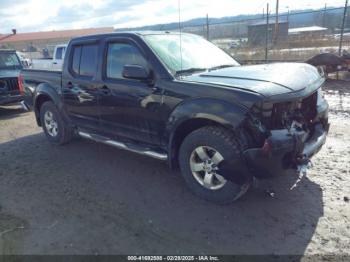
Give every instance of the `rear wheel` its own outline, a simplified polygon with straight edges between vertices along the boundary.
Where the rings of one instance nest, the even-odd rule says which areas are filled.
[[[243,195],[248,189],[251,182],[251,178],[250,174],[241,174],[239,165],[244,165],[240,152],[240,146],[231,132],[221,127],[207,126],[194,131],[185,138],[180,148],[179,157],[179,161],[182,174],[189,188],[197,195],[207,200],[223,204],[233,202]]]
[[[60,114],[56,106],[51,101],[47,101],[41,106],[40,111],[40,120],[45,134],[48,139],[51,143],[61,145],[67,143],[72,140],[73,136],[73,130],[65,123]]]

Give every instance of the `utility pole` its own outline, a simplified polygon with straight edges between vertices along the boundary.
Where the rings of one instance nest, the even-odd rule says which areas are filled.
[[[279,0],[276,0],[276,17],[275,26],[274,39],[274,43],[277,44],[279,33]]]
[[[346,0],[345,3],[343,18],[342,23],[340,39],[339,45],[339,49],[338,53],[340,57],[342,53],[342,47],[343,39],[345,24],[347,16],[348,0]]]
[[[325,27],[326,27],[326,17],[327,7],[327,3],[326,3],[324,8],[323,17],[322,26]]]
[[[209,17],[207,13],[206,17],[207,31],[207,39],[209,42]]]
[[[267,3],[266,21],[266,35],[265,52],[265,61],[267,64],[268,58],[268,53],[269,37],[269,3]]]

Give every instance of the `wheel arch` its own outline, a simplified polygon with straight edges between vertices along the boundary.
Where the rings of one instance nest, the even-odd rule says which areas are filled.
[[[40,115],[40,111],[41,107],[45,102],[50,101],[52,101],[57,107],[59,104],[59,96],[55,89],[53,88],[49,85],[45,83],[39,85],[38,86],[35,93],[34,104],[34,109],[36,120],[38,125],[41,126]]]
[[[178,106],[171,115],[167,126],[168,140],[168,159],[170,167],[174,168],[178,167],[178,157],[179,149],[185,137],[194,131],[205,126],[219,126],[229,130],[234,130],[242,123],[246,116],[248,109],[243,107],[225,102],[209,99],[197,100],[187,104]]]

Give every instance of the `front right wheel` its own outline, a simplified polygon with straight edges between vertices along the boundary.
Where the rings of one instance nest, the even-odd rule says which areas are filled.
[[[232,202],[241,197],[248,189],[251,182],[251,178],[250,174],[241,174],[236,171],[240,169],[234,165],[240,164],[245,165],[241,161],[240,146],[235,138],[234,134],[228,130],[220,127],[211,126],[207,126],[191,132],[184,140],[179,151],[179,161],[181,172],[189,188],[197,195],[207,200],[218,203],[224,204]]]

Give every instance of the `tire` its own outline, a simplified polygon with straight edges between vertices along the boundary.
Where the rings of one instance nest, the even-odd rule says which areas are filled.
[[[47,101],[41,106],[40,111],[40,119],[42,126],[44,132],[50,143],[58,145],[62,145],[67,143],[71,141],[74,135],[73,131],[64,121],[62,117],[54,103],[50,101]]]
[[[240,166],[245,165],[241,156],[241,152],[240,145],[237,141],[233,133],[221,127],[207,126],[191,132],[184,140],[179,151],[179,163],[182,175],[187,185],[193,193],[206,200],[220,204],[227,204],[236,200],[246,193],[252,181],[252,177],[248,172],[243,174],[237,168],[235,173],[235,166]]]

